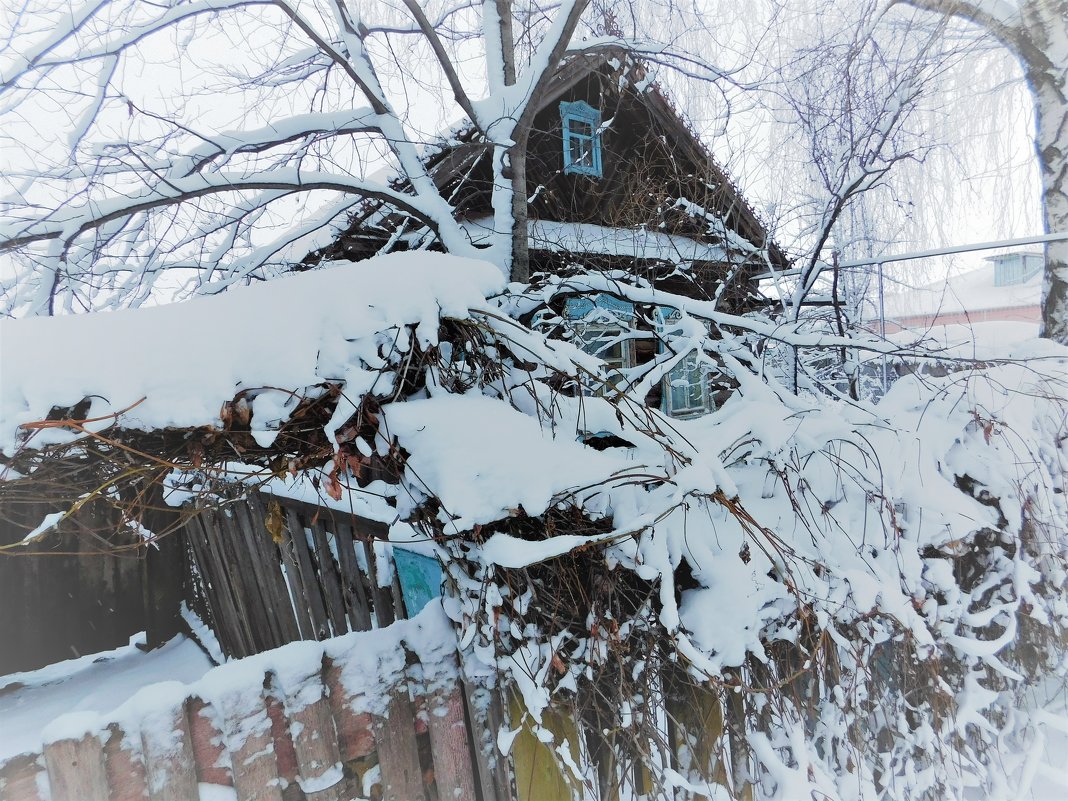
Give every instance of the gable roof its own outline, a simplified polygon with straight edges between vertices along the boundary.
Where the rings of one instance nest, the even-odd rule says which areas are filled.
[[[703,245],[714,245],[725,240],[723,250],[767,248],[767,255],[778,268],[787,267],[789,260],[769,233],[766,225],[744,197],[738,187],[655,82],[647,82],[643,65],[630,63],[628,84],[621,80],[628,61],[625,51],[607,50],[570,56],[554,74],[538,106],[536,117],[557,103],[584,80],[598,74],[615,79],[621,91],[639,103],[671,144],[672,152],[680,152],[708,187],[715,188],[716,207],[707,209],[690,199],[679,197],[669,211],[692,218],[697,227],[703,222],[705,230],[690,237],[691,251],[700,253]],[[332,245],[306,257],[305,264],[336,258],[365,258],[407,226],[409,245],[428,235],[424,226],[379,200],[369,200],[352,217],[348,226]],[[453,128],[440,146],[430,149],[424,159],[429,174],[440,191],[449,193],[460,208],[465,193],[477,194],[470,177],[490,150],[473,123]],[[394,188],[403,190],[409,182],[400,175],[391,182]],[[532,228],[531,250],[542,250]],[[476,230],[481,213],[468,220]],[[714,255],[714,251],[704,248],[706,258]],[[645,226],[632,228],[636,236]]]

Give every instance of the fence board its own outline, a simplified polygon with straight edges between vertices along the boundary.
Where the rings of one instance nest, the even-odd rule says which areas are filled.
[[[347,762],[367,756],[375,751],[375,743],[372,731],[372,721],[369,713],[356,710],[353,697],[348,695],[341,681],[341,667],[328,661],[324,669],[324,683],[327,689],[329,702],[338,738],[340,755],[343,762]]]
[[[293,508],[287,507],[287,518],[294,555],[303,583],[305,598],[308,604],[316,639],[321,640],[330,636],[330,626],[322,596],[319,581],[312,563],[303,521]]]
[[[282,532],[283,542],[278,546],[285,572],[285,580],[290,593],[293,607],[301,640],[317,640],[317,632],[311,616],[307,590],[304,585],[303,576],[295,558],[295,549],[292,532],[300,525],[294,521],[287,508],[286,513],[286,524]]]
[[[327,533],[321,519],[309,523],[315,545],[315,558],[318,565],[318,572],[328,615],[335,635],[349,631],[338,571],[329,545]]]
[[[201,575],[206,579],[205,596],[217,627],[216,635],[228,655],[241,658],[254,652],[252,645],[246,638],[244,627],[240,619],[228,577],[215,549],[211,547],[212,533],[204,514],[199,514],[191,518],[187,524],[187,529]]]
[[[109,726],[109,735],[104,745],[105,768],[110,789],[110,801],[147,801],[149,793],[144,761],[140,748],[140,737],[131,738],[115,723]]]
[[[91,734],[78,739],[65,739],[46,744],[43,751],[48,777],[52,801],[106,801],[110,794],[107,781],[103,750],[100,740]]]
[[[38,755],[21,755],[0,766],[0,798],[4,801],[47,801],[41,794],[41,790],[46,781],[45,770],[39,763]]]
[[[427,698],[428,727],[433,757],[435,781],[441,801],[462,801],[476,798],[476,784],[472,766],[472,751],[464,713],[464,701],[458,684],[449,688],[436,691]]]
[[[270,719],[265,700],[261,694],[257,699],[257,706],[251,709],[242,708],[238,706],[228,708],[222,722],[231,751],[230,756],[233,773],[234,790],[238,801],[282,801],[282,783],[279,776],[278,758]]]
[[[183,704],[177,708],[146,717],[142,730],[142,744],[151,801],[199,801],[199,793],[194,756],[186,712]]]
[[[404,686],[393,689],[385,717],[372,716],[372,726],[380,761],[384,796],[384,801],[419,801],[425,797],[416,741],[414,735],[415,730],[414,711]]]
[[[266,519],[261,498],[253,492],[249,497],[247,508],[252,529],[260,546],[259,550],[274,600],[276,613],[280,626],[284,642],[291,642],[301,639],[297,620],[289,589],[281,568],[279,543],[275,542],[273,534],[267,530]]]
[[[277,573],[277,565],[267,565],[263,545],[268,536],[266,532],[256,531],[251,522],[248,503],[239,503],[231,506],[230,511],[235,545],[243,544],[245,553],[240,561],[246,593],[254,605],[259,600],[257,618],[266,624],[260,634],[268,648],[278,647],[290,641],[286,636],[284,624],[280,619],[278,600],[275,595],[272,574]]]
[[[335,728],[328,701],[323,696],[308,705],[290,712],[291,729],[296,755],[300,784],[306,795],[308,801],[341,801],[341,760]]]
[[[363,631],[372,629],[371,617],[363,575],[356,557],[352,526],[343,521],[334,521],[334,530],[339,558],[343,594],[346,602],[350,626],[353,631]]]

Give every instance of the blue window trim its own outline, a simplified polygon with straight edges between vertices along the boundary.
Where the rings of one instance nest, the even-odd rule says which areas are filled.
[[[562,135],[564,174],[582,174],[598,178],[602,176],[602,156],[601,137],[598,129],[601,122],[600,111],[583,101],[565,102],[560,102],[560,111],[563,131]],[[571,162],[572,140],[588,140],[593,164],[579,164]],[[577,134],[571,130],[570,121],[576,121],[590,126],[591,134],[588,136]]]

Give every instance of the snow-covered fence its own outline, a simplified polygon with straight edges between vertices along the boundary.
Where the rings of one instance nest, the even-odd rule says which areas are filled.
[[[193,685],[171,682],[148,686],[111,714],[71,713],[52,722],[43,732],[41,750],[0,763],[0,798],[7,801],[200,801],[205,798],[232,797],[239,801],[283,801],[294,797],[320,801],[373,797],[398,800],[478,798],[465,702],[456,666],[452,631],[440,608],[431,608],[414,618],[373,631],[349,634],[323,643],[301,642],[214,668]],[[220,787],[232,788],[227,795],[218,795]]]

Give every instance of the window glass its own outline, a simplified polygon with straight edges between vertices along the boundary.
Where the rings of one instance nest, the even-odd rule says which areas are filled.
[[[683,359],[667,376],[668,386],[668,409],[670,413],[675,414],[701,411],[705,410],[705,371],[696,353],[692,353]]]

